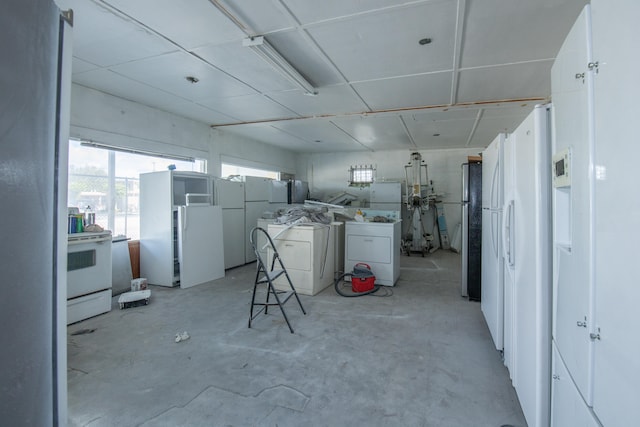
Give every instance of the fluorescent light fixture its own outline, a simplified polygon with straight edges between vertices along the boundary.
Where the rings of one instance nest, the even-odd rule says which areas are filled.
[[[317,95],[317,89],[310,83],[283,57],[271,46],[263,36],[256,36],[243,39],[243,46],[251,48],[256,53],[273,68],[309,95]]]
[[[91,147],[96,148],[133,154],[143,155],[156,157],[189,162],[194,163],[196,159],[193,157],[166,154],[122,147],[105,144],[92,141],[80,140],[81,146]]]

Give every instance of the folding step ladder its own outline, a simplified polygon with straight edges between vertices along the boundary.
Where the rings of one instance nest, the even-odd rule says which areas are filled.
[[[251,230],[250,237],[250,242],[254,250],[257,260],[257,270],[253,289],[248,327],[251,328],[252,322],[262,311],[267,315],[269,306],[279,306],[282,313],[291,333],[294,333],[283,306],[292,296],[296,299],[304,315],[307,315],[303,307],[286,269],[272,240],[267,231],[260,227],[256,227]],[[271,266],[268,270],[265,262],[262,258],[264,252],[260,252],[264,249],[258,247],[258,242],[263,239],[257,237],[260,233],[264,234],[264,241],[268,242],[264,245],[269,249],[272,254]],[[277,279],[284,275],[291,289],[287,291],[276,290],[273,283]],[[266,285],[266,298],[264,303],[256,302],[256,291],[259,285]],[[254,315],[254,307],[261,307]],[[270,302],[270,296],[274,297],[276,302]],[[276,269],[276,260],[280,268]]]

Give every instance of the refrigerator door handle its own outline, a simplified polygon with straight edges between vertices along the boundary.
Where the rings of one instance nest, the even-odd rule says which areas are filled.
[[[510,200],[506,207],[504,211],[503,220],[503,233],[502,237],[503,241],[503,251],[504,257],[510,267],[514,267],[514,262],[512,250],[512,232],[513,226],[512,219],[514,204],[514,200]]]
[[[498,175],[499,167],[499,163],[496,163],[494,167],[491,186],[489,202],[490,204],[490,208],[493,209],[499,208],[499,200],[494,200],[494,196],[496,196],[495,198],[497,199],[496,192]]]
[[[498,250],[498,229],[499,231],[497,224],[494,226],[493,216],[496,215],[497,217],[498,213],[499,212],[491,211],[490,226],[491,239],[493,250],[494,255],[499,258],[500,254]]]

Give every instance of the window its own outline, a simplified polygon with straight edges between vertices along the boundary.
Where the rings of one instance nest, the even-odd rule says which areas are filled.
[[[82,145],[80,141],[71,140],[69,144],[68,199],[68,207],[78,207],[82,213],[89,205],[96,215],[96,223],[106,229],[111,230],[114,236],[123,235],[135,240],[139,238],[139,173],[166,170],[169,165],[175,165],[177,170],[204,172],[206,168],[206,161],[197,158],[194,162],[144,154],[138,154],[132,151],[124,152]]]
[[[234,175],[247,176],[265,177],[266,178],[279,179],[279,172],[277,172],[259,169],[244,167],[230,164],[222,163],[221,168],[221,176],[226,177]]]
[[[374,174],[375,168],[371,165],[360,165],[356,166],[351,166],[349,170],[349,186],[363,186],[371,184],[374,180]]]

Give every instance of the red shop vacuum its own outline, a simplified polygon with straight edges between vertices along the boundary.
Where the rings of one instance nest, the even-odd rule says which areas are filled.
[[[380,286],[375,284],[375,277],[369,265],[364,263],[357,263],[354,267],[352,272],[341,275],[334,283],[334,288],[339,295],[347,297],[355,297],[370,294],[377,291]],[[339,283],[346,277],[351,277],[351,289],[353,293],[344,292]]]

